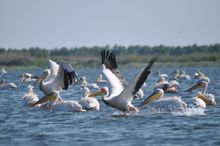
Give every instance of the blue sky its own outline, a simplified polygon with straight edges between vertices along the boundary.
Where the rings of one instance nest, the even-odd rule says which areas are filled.
[[[178,45],[182,46],[196,43],[200,45],[207,44],[220,43],[220,0],[0,0],[0,47],[25,48],[40,46],[38,47],[52,48],[66,46],[66,47],[85,46],[92,46],[97,45],[102,46],[107,45],[111,46],[115,44],[128,46],[129,45],[148,45],[152,46],[161,44],[165,45],[174,46]]]

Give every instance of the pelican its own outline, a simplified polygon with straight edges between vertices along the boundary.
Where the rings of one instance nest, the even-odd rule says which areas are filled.
[[[210,82],[210,79],[203,73],[198,70],[194,75],[195,79],[202,80],[208,82]]]
[[[79,101],[71,100],[62,100],[62,99],[59,94],[59,92],[55,91],[53,91],[53,92],[48,95],[47,95],[39,100],[35,103],[34,102],[34,106],[39,105],[37,104],[42,104],[48,101],[49,101],[49,104],[48,109],[53,111],[57,111],[72,112],[82,112],[86,111],[86,110],[82,108],[82,106],[77,102]]]
[[[160,88],[166,84],[167,88],[163,90],[165,91],[163,92],[170,93],[174,93],[178,92],[178,89],[180,85],[179,84],[176,80],[172,80],[171,82],[166,81],[165,78],[166,77],[160,76],[159,75],[158,80],[154,88],[155,89]]]
[[[87,83],[86,78],[85,76],[81,76],[83,77],[79,77],[81,78],[75,83],[82,86],[83,87],[87,87],[97,89],[101,88],[96,84],[98,83]]]
[[[192,91],[198,88],[203,88],[203,92],[198,92],[197,96],[196,97],[203,100],[204,101],[206,105],[210,106],[214,106],[216,105],[215,96],[213,94],[207,93],[208,89],[208,84],[210,83],[204,80],[199,80],[196,85],[193,86],[187,90],[185,91],[189,92],[187,91]]]
[[[45,69],[42,76],[38,77],[37,82],[39,82],[39,87],[42,92],[46,95],[48,95],[52,93],[53,91],[57,91],[58,92],[62,90],[67,90],[70,84],[75,83],[77,79],[76,73],[74,71],[71,65],[64,61],[61,61],[60,65],[59,65],[57,73],[53,72],[54,66],[50,66],[50,69]],[[55,68],[57,68],[56,66]]]
[[[82,104],[80,105],[84,108],[82,109],[89,110],[93,110],[98,111],[100,107],[98,100],[94,97],[91,96],[91,93],[88,87],[83,87],[84,93],[84,97],[83,97],[79,100],[79,104]]]
[[[184,79],[189,80],[191,79],[190,76],[185,73],[185,71],[181,71],[183,72],[177,72],[175,76],[175,79],[180,80],[186,80]]]
[[[0,72],[0,76],[2,76],[7,73],[7,72],[4,67],[3,67]]]
[[[33,106],[33,104],[39,100],[38,96],[34,93],[33,88],[33,86],[29,85],[28,85],[27,89],[27,93],[25,93],[22,97],[23,101],[24,99],[24,104],[28,106]],[[41,104],[37,105],[40,106],[40,105]]]
[[[27,82],[36,81],[37,79],[37,77],[32,75],[33,74],[27,73],[23,73],[25,74],[20,75],[20,78],[21,82]]]
[[[163,86],[161,86],[155,89],[155,91],[142,102],[139,106],[140,107],[142,107],[148,104],[149,104],[153,107],[155,107],[159,109],[174,109],[172,110],[177,109],[183,109],[187,107],[187,104],[183,101],[182,101],[181,97],[175,96],[169,97],[165,97],[164,94],[164,90],[165,90],[170,86],[167,84],[163,84]]]
[[[106,83],[107,83],[107,80],[104,80],[102,74],[99,74],[96,81],[97,84]]]
[[[137,74],[136,75],[130,82],[126,87],[126,82],[119,70],[118,67],[116,59],[116,55],[114,49],[111,53],[108,51],[102,50],[101,53],[101,60],[102,66],[101,64],[102,73],[107,80],[109,84],[110,88],[110,93],[107,87],[106,87],[99,89],[101,90],[90,95],[92,96],[103,95],[102,97],[102,101],[107,105],[117,109],[123,112],[131,112],[135,113],[139,111],[131,102],[132,102],[134,96],[141,87],[143,83],[144,83],[151,71],[150,70],[153,64],[156,60],[155,58],[151,59],[148,65]]]
[[[14,83],[6,83],[4,79],[1,79],[0,82],[0,89],[3,88],[9,88],[16,89],[17,87],[18,86]]]

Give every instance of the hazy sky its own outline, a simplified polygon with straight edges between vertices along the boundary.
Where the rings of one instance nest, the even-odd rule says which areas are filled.
[[[37,46],[41,47],[52,48],[65,46],[69,47],[82,46],[91,46],[98,45],[102,46],[108,44],[111,46],[115,44],[124,45],[150,45],[150,46],[163,44],[166,45],[185,45],[197,43],[198,44],[205,44],[220,43],[220,0],[0,0],[0,47],[13,48],[33,47]]]

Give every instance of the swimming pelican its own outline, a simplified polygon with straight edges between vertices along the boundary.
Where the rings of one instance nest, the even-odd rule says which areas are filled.
[[[28,106],[33,106],[33,104],[39,100],[38,96],[34,93],[33,88],[33,86],[29,85],[28,85],[27,89],[27,93],[25,93],[22,97],[23,100],[24,98],[24,104]],[[37,105],[40,106],[40,105],[41,104]]]
[[[99,74],[96,81],[97,84],[103,83],[107,83],[107,80],[104,80],[102,74]]]
[[[151,106],[158,108],[162,108],[165,109],[169,108],[173,107],[171,108],[176,108],[181,109],[187,107],[187,104],[186,103],[182,101],[181,97],[175,96],[169,97],[165,97],[164,94],[164,90],[165,90],[170,86],[167,84],[163,84],[163,86],[161,86],[155,89],[155,91],[142,102],[139,106],[140,107],[142,107],[148,104],[152,104]]]
[[[34,81],[34,83],[37,79],[37,77],[29,73],[25,73],[21,75],[20,74],[20,78],[21,82],[29,82]]]
[[[79,101],[71,100],[62,100],[62,99],[59,94],[59,92],[55,91],[53,91],[53,92],[48,95],[47,95],[39,100],[35,103],[34,102],[34,106],[39,105],[37,104],[42,104],[49,101],[49,104],[48,109],[53,111],[57,111],[72,112],[82,112],[86,111],[86,110],[82,108],[82,106],[77,102]]]
[[[166,81],[165,77],[161,76],[160,77],[159,75],[158,80],[154,88],[155,89],[160,88],[166,84],[167,88],[163,90],[165,91],[163,92],[170,93],[174,93],[178,92],[179,84],[176,80],[174,80],[170,82]]]
[[[82,109],[89,110],[93,110],[98,111],[100,107],[98,100],[94,97],[89,96],[91,95],[91,93],[88,87],[83,87],[84,93],[84,97],[83,97],[79,100],[79,104],[82,104],[80,105],[84,108]]]
[[[133,99],[134,96],[141,87],[143,83],[144,83],[151,71],[150,70],[153,64],[156,60],[155,58],[151,59],[148,65],[137,74],[136,75],[130,82],[126,87],[126,82],[120,72],[117,64],[115,51],[114,50],[110,53],[109,51],[102,50],[101,53],[101,61],[102,65],[101,66],[103,75],[104,75],[108,82],[110,87],[110,94],[108,88],[101,88],[99,92],[94,93],[90,96],[104,95],[102,97],[103,102],[107,105],[117,109],[124,112],[138,112],[139,110],[131,103]]]
[[[86,78],[87,77],[84,76],[80,77],[80,79],[75,83],[77,84],[83,86],[81,87],[86,87],[90,88],[99,89],[100,87],[95,83],[87,83]]]
[[[185,91],[189,92],[187,91],[192,91],[198,88],[203,88],[203,92],[198,92],[197,97],[198,98],[202,99],[205,103],[205,104],[210,106],[214,106],[216,105],[215,96],[213,94],[207,93],[208,89],[208,84],[210,83],[204,80],[199,80],[196,85],[193,86],[187,90]]]
[[[64,61],[61,61],[57,74],[56,74],[52,72],[51,73],[51,69],[47,69],[43,71],[43,75],[39,77],[38,76],[37,82],[39,82],[39,87],[42,92],[46,95],[48,95],[52,93],[53,91],[57,91],[58,92],[62,90],[67,90],[70,84],[75,83],[77,79],[77,77],[71,65]],[[53,69],[53,66],[51,66],[49,67]]]
[[[9,88],[16,89],[17,87],[18,86],[14,83],[6,83],[4,79],[1,79],[0,82],[0,89],[3,88]]]
[[[188,76],[185,72],[186,71],[181,71],[183,72],[179,72],[175,75],[175,79],[178,80],[186,80],[184,79],[189,80],[191,79],[189,74]]]
[[[198,70],[194,75],[195,79],[202,80],[208,82],[210,82],[210,79],[203,73]]]
[[[7,73],[7,72],[4,67],[3,67],[0,72],[0,76],[2,76]]]

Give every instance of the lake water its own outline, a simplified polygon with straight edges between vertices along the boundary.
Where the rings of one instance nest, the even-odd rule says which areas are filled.
[[[209,146],[220,145],[220,102],[219,98],[220,92],[220,81],[219,72],[220,68],[216,67],[212,68],[201,67],[200,70],[208,75],[211,80],[209,87],[209,92],[215,95],[217,105],[214,107],[207,107],[205,114],[175,114],[172,112],[165,113],[161,112],[149,112],[143,108],[140,112],[134,115],[123,117],[113,117],[113,116],[117,110],[107,106],[101,101],[101,97],[97,97],[100,101],[101,106],[99,112],[91,111],[81,113],[65,112],[51,112],[36,108],[29,108],[24,106],[21,97],[26,91],[28,83],[21,83],[19,79],[19,75],[25,72],[28,72],[37,75],[41,75],[41,70],[8,70],[8,73],[4,77],[7,82],[14,82],[19,87],[16,89],[0,89],[0,145],[5,146],[15,145],[22,146],[35,146],[60,145],[64,146],[73,145],[128,145],[175,146],[196,146],[200,145]],[[192,79],[189,81],[185,81],[181,82],[181,92],[174,95],[180,95],[185,102],[190,103],[192,97],[196,94],[197,91],[190,93],[182,92],[196,82],[196,80]],[[156,73],[159,69],[155,67],[147,80],[147,88],[144,88],[145,96],[146,97],[152,93],[154,85],[157,79]],[[83,75],[87,76],[88,82],[94,82],[99,72],[99,69],[75,69],[79,76]],[[82,95],[81,87],[74,86],[61,95],[66,99],[79,99]],[[124,68],[120,70],[127,80],[130,80],[136,72],[140,70],[135,68]],[[176,68],[160,68],[160,72],[163,73],[171,74]],[[198,68],[178,68],[184,70],[192,76]],[[36,85],[34,90],[40,97],[44,96]],[[138,105],[142,100],[133,100],[134,105]]]

